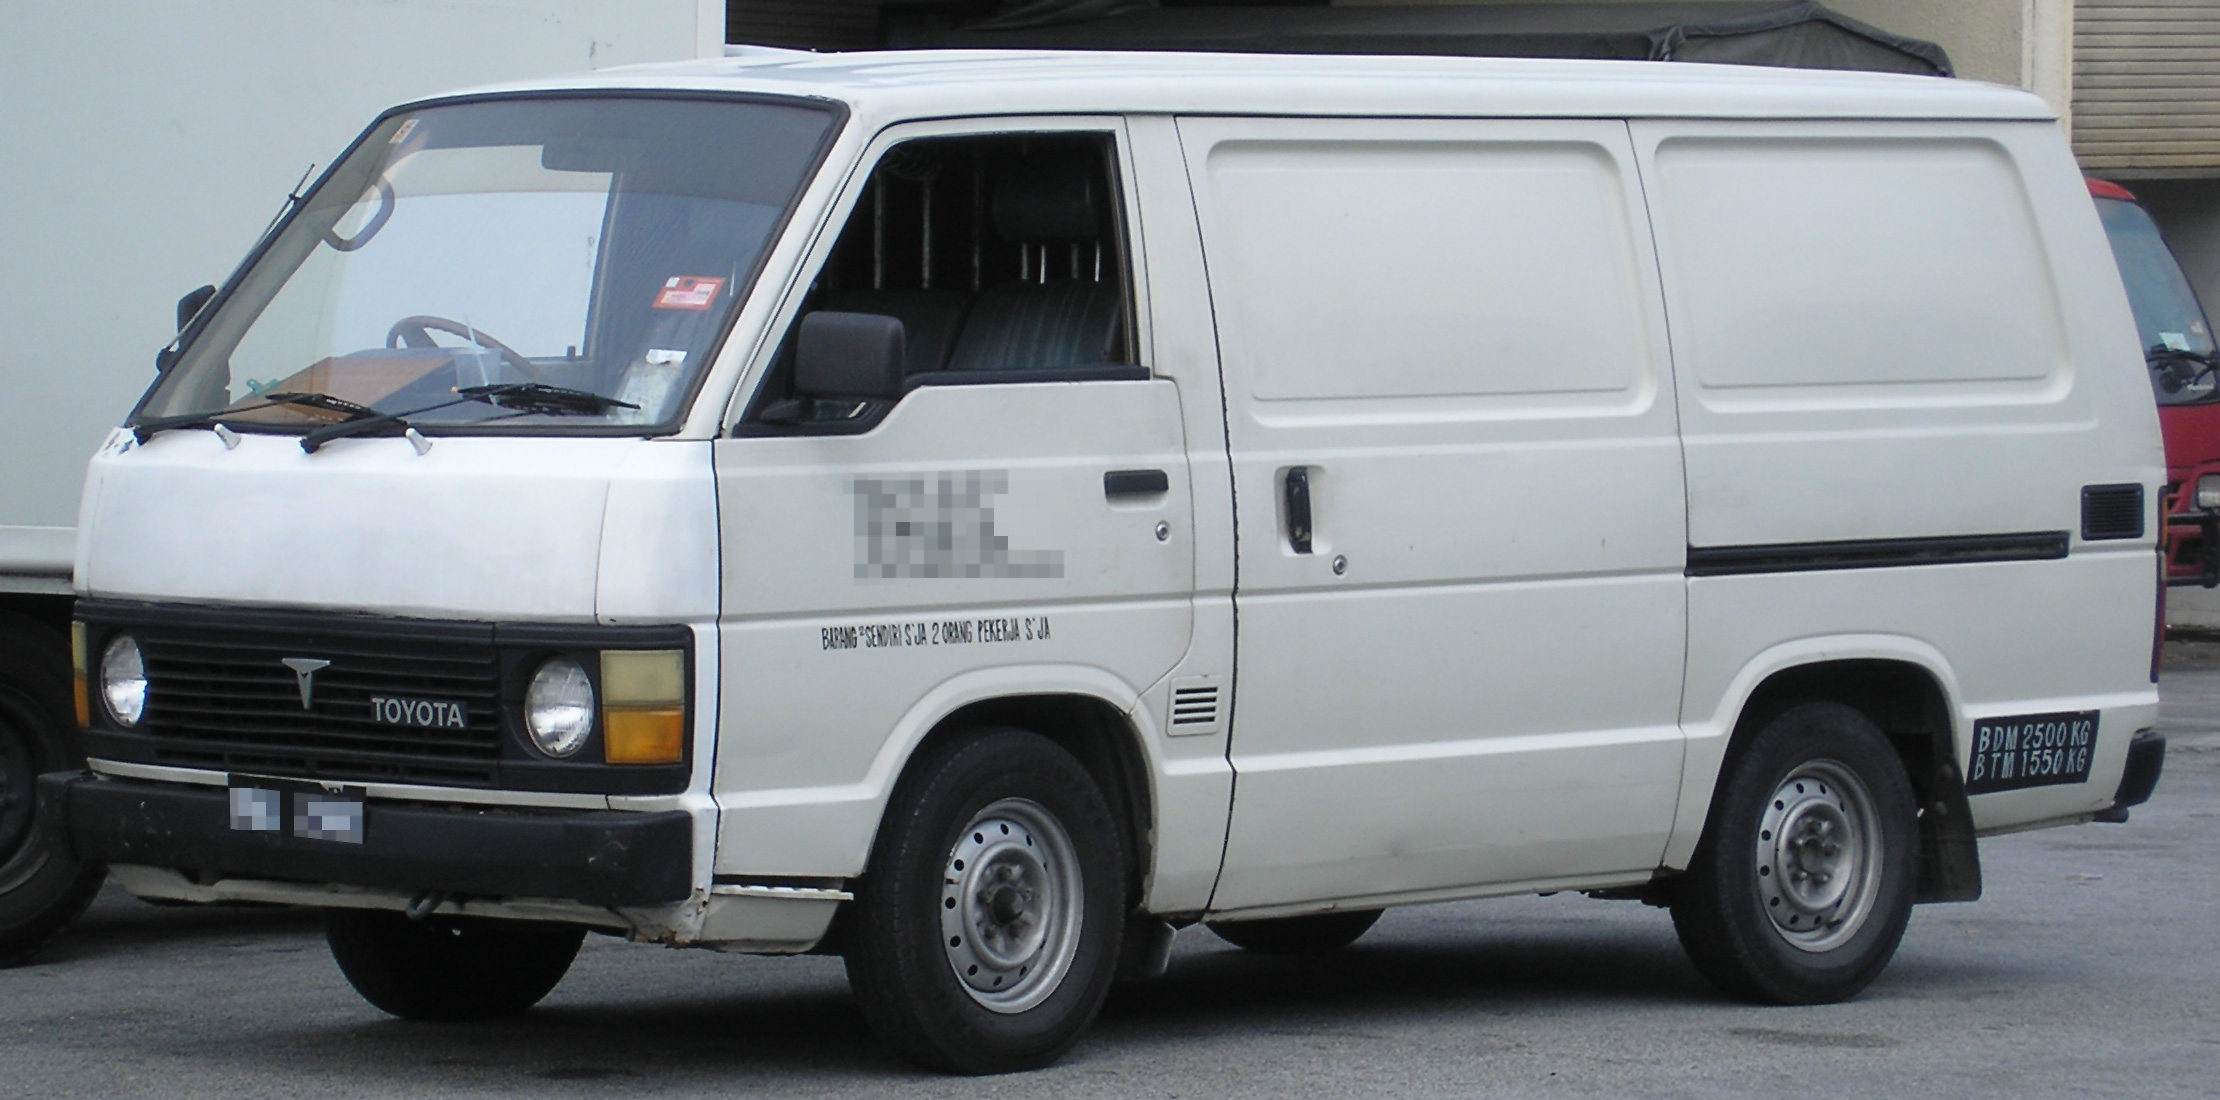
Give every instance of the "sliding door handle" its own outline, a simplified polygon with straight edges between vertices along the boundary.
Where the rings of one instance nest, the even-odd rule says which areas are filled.
[[[1308,467],[1295,465],[1286,471],[1283,482],[1283,500],[1289,544],[1295,554],[1312,554],[1312,518]]]
[[[1166,472],[1159,469],[1123,470],[1105,472],[1103,478],[1104,491],[1107,498],[1115,499],[1120,497],[1157,495],[1167,493],[1169,489],[1169,480]]]

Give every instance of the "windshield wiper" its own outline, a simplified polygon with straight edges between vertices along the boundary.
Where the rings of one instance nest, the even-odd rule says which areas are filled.
[[[182,415],[146,421],[132,427],[133,435],[142,445],[157,433],[168,430],[216,425],[229,418],[273,408],[289,406],[304,406],[345,414],[351,422],[378,415],[375,410],[328,394],[285,391],[262,394],[263,404]]]
[[[638,408],[635,404],[584,391],[567,389],[536,382],[523,382],[473,386],[456,390],[456,399],[399,412],[381,413],[363,408],[364,415],[310,432],[300,439],[304,452],[315,453],[325,442],[396,427],[404,436],[414,431],[407,418],[475,401],[520,412],[560,415],[591,415],[617,408]],[[420,451],[428,447],[418,435],[410,438]]]
[[[467,399],[482,400],[501,408],[555,415],[596,415],[614,408],[639,409],[637,404],[585,391],[558,387],[538,382],[516,382],[465,387],[455,391]]]
[[[475,399],[466,396],[426,406],[390,413],[380,413],[362,406],[354,406],[364,414],[304,434],[299,441],[303,452],[313,454],[324,444],[332,440],[360,435],[386,428],[397,429],[398,433],[408,436],[421,453],[430,447],[409,423],[407,418],[459,405]]]
[[[215,425],[230,417],[277,407],[302,406],[342,414],[346,419],[305,433],[299,441],[304,452],[313,454],[329,441],[392,428],[403,434],[413,430],[407,418],[475,401],[521,412],[557,415],[594,415],[616,408],[637,409],[639,405],[598,394],[532,382],[520,382],[468,387],[456,391],[455,399],[398,412],[381,413],[372,408],[328,394],[285,391],[262,394],[264,404],[145,421],[131,428],[140,444],[161,431]]]

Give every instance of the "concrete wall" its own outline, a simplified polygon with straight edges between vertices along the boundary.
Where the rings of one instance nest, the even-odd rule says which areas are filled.
[[[58,548],[65,571],[84,461],[153,380],[152,354],[173,335],[175,299],[199,284],[223,281],[308,167],[328,162],[384,105],[460,85],[720,52],[726,16],[721,0],[10,0],[0,13],[0,258],[0,575]]]
[[[2160,225],[2209,313],[2220,321],[2220,179],[2142,179],[2126,181]]]

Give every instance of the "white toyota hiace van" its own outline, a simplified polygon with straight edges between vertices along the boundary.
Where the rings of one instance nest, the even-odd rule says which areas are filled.
[[[1587,61],[943,53],[734,58],[503,87],[398,106],[366,130],[164,352],[162,377],[93,462],[79,530],[78,700],[90,770],[42,781],[75,846],[142,897],[323,906],[339,967],[373,1005],[406,1018],[475,1018],[525,1009],[560,980],[587,929],[746,953],[840,952],[871,1026],[912,1059],[969,1073],[1042,1065],[1073,1044],[1116,978],[1161,968],[1175,928],[1198,922],[1252,950],[1315,953],[1351,943],[1388,905],[1567,889],[1665,904],[1697,968],[1731,995],[1791,1004],[1851,997],[1888,962],[1915,903],[1978,896],[1977,836],[2123,816],[2158,778],[2156,647],[2163,456],[2135,328],[2089,197],[2050,112],[2025,93],[1939,79]]]

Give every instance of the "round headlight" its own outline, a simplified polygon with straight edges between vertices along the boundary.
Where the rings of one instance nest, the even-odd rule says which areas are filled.
[[[133,638],[120,634],[105,647],[100,664],[101,695],[107,712],[112,719],[124,727],[134,727],[143,716],[148,690],[141,651]]]
[[[525,697],[525,725],[536,747],[551,757],[566,758],[578,753],[593,729],[595,702],[594,690],[586,671],[575,661],[566,657],[555,657],[544,663],[533,677]]]

